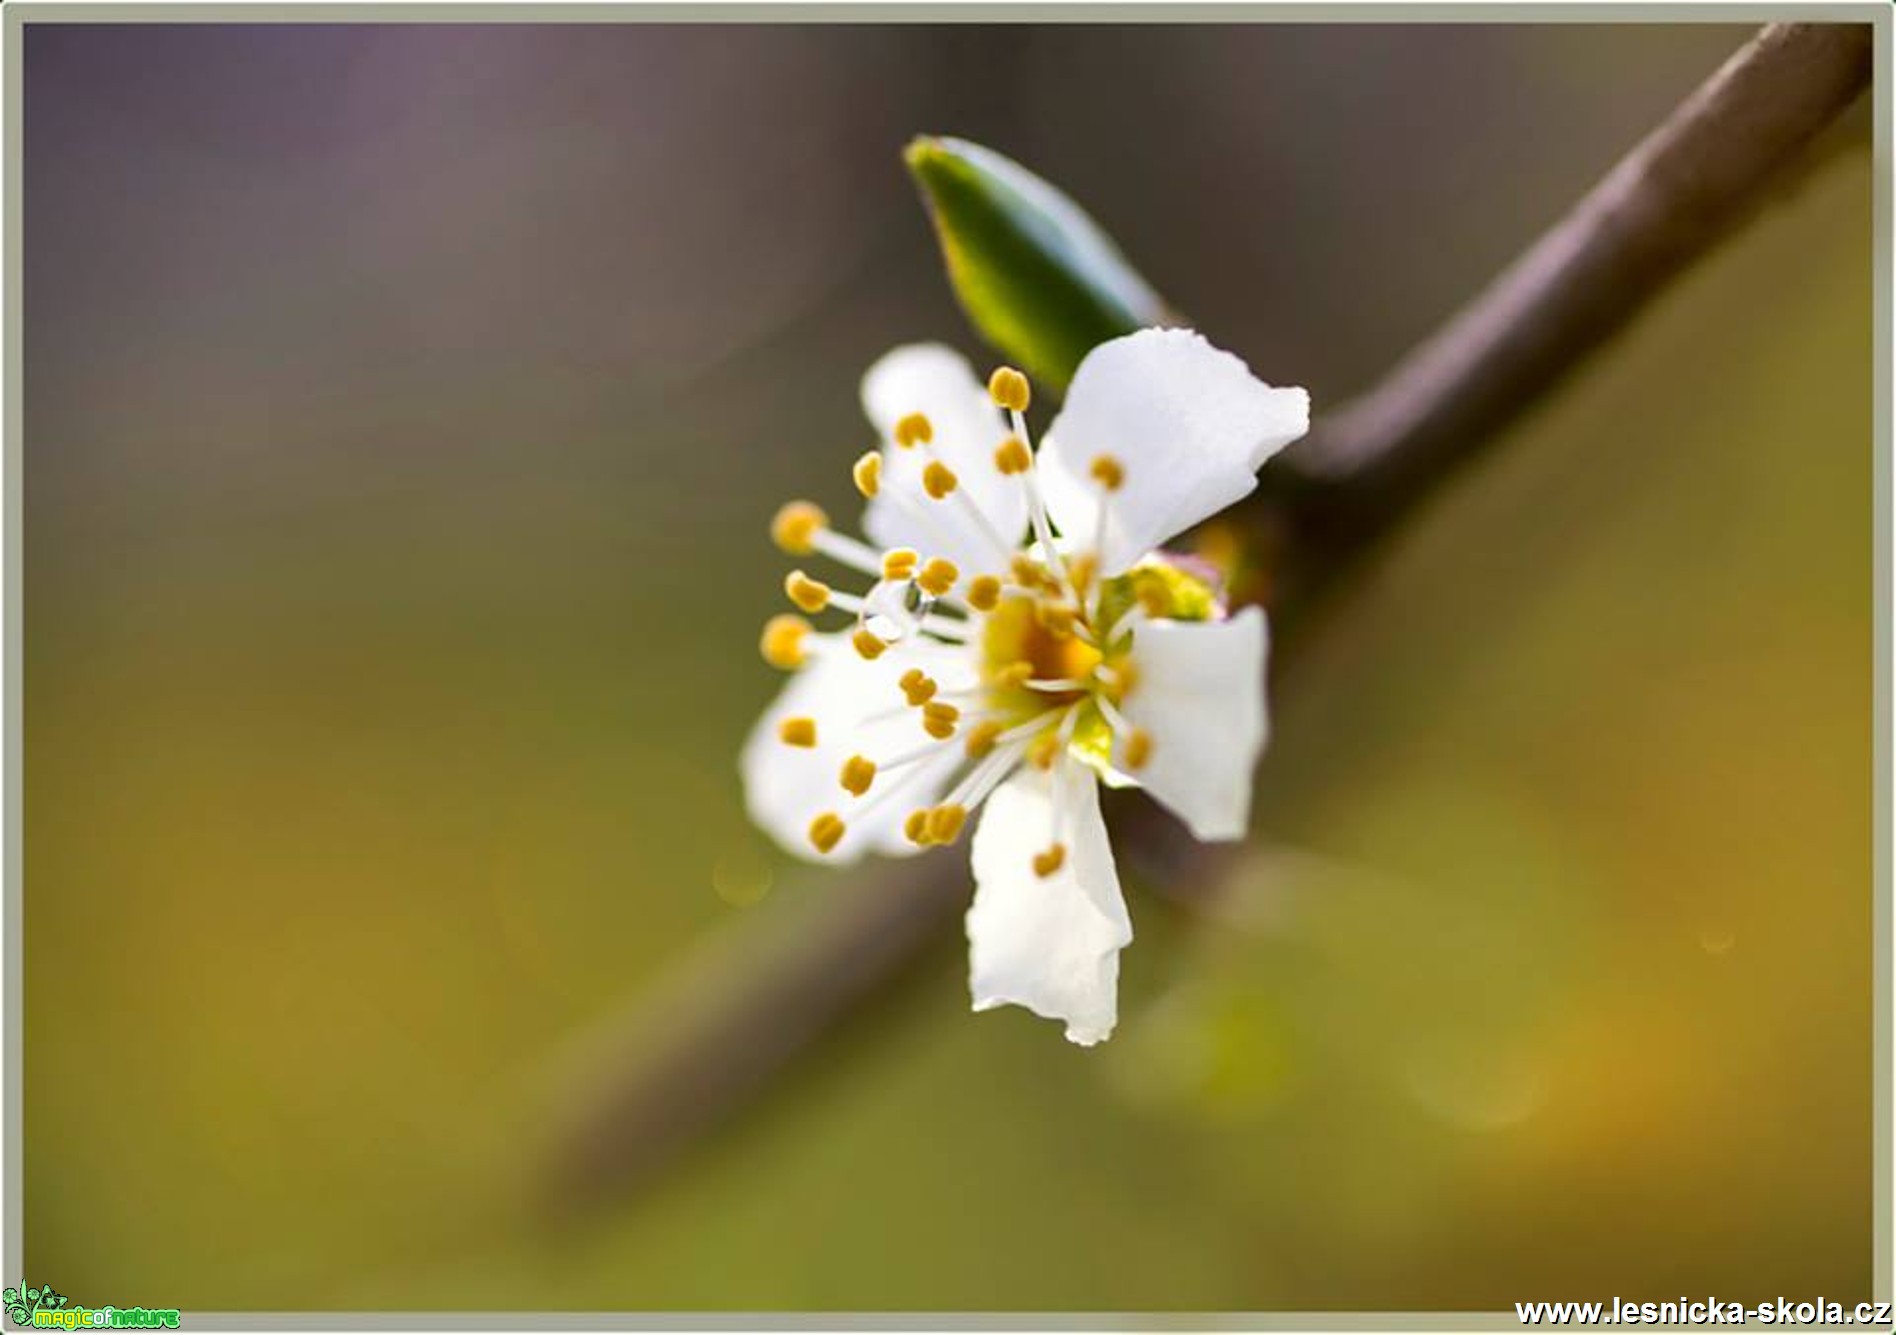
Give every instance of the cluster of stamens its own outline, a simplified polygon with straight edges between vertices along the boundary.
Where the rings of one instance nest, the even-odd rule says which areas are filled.
[[[759,645],[766,662],[789,671],[804,664],[813,627],[808,618],[835,609],[854,616],[848,642],[863,659],[875,660],[906,641],[967,646],[978,665],[978,685],[951,692],[917,665],[900,674],[900,704],[890,701],[890,716],[913,712],[926,740],[899,754],[875,758],[858,754],[846,759],[836,780],[853,805],[817,815],[806,833],[812,846],[827,854],[847,833],[846,810],[856,819],[901,793],[904,780],[949,745],[959,745],[961,775],[940,802],[912,810],[902,825],[907,839],[922,847],[955,842],[973,809],[1022,764],[1050,771],[1071,753],[1136,772],[1150,757],[1153,739],[1126,719],[1119,707],[1138,680],[1130,652],[1131,630],[1140,618],[1165,615],[1162,585],[1133,585],[1127,606],[1107,610],[1096,559],[1102,533],[1087,547],[1055,545],[1024,415],[1031,396],[1026,376],[1003,366],[989,379],[989,397],[1009,414],[1011,429],[992,450],[992,467],[1024,488],[1035,545],[1021,551],[1000,534],[933,448],[934,425],[920,412],[900,418],[891,432],[897,449],[921,451],[921,499],[903,498],[906,503],[961,505],[994,546],[995,571],[965,579],[953,561],[903,546],[882,551],[833,530],[822,510],[806,500],[784,505],[771,525],[776,545],[794,556],[822,555],[873,580],[863,594],[843,592],[797,568],[784,579],[785,594],[799,612],[771,618]],[[1031,860],[1038,877],[1053,877],[1067,862],[1064,821],[1056,784],[1050,843]],[[883,494],[883,454],[871,449],[853,464],[852,479],[864,498]],[[816,747],[818,720],[794,716],[779,723],[778,738],[787,747]],[[1117,490],[1126,479],[1123,463],[1103,453],[1093,459],[1088,473],[1103,494]]]

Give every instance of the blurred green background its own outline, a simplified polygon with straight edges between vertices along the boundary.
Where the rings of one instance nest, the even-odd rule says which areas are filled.
[[[1013,154],[1085,202],[1171,300],[1273,382],[1308,384],[1320,409],[1362,387],[1521,248],[1746,35],[1720,26],[154,27],[28,24],[26,43],[25,1276],[86,1302],[218,1308],[1476,1309],[1536,1298],[1866,1298],[1871,1266],[1871,168],[1865,148],[1838,153],[1411,523],[1303,637],[1308,652],[1280,679],[1252,851],[1215,911],[1136,885],[1120,1035],[1089,1053],[1020,1011],[970,1017],[960,945],[944,938],[897,991],[645,1190],[564,1220],[530,1206],[587,1036],[648,1022],[658,980],[710,967],[712,989],[742,981],[752,942],[786,940],[841,880],[787,863],[744,823],[733,758],[776,681],[753,652],[781,570],[762,528],[780,499],[804,493],[851,515],[846,465],[865,444],[855,379],[896,341],[968,336],[896,155],[913,132],[958,132]]]

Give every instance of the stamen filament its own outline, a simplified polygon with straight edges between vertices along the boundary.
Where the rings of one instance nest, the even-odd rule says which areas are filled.
[[[1099,499],[1092,541],[1090,550],[1096,558],[1103,552],[1108,511],[1104,493]],[[1076,594],[1084,600],[1084,596],[1076,589]],[[1104,581],[1098,583],[1103,587]]]
[[[1047,561],[1062,584],[1072,587],[1072,583],[1061,554],[1054,547],[1049,515],[1039,486],[1037,460],[1023,475],[1029,502],[1030,519],[1037,539]],[[1016,409],[1010,411],[1010,420],[1015,435],[1031,449],[1031,438],[1023,413]]]
[[[897,771],[913,764],[918,761],[942,754],[944,742],[932,739],[926,743],[899,754],[888,760],[877,762],[878,771],[882,773]]]
[[[997,745],[1005,745],[1015,740],[1024,738],[1029,740],[1056,724],[1063,724],[1066,716],[1070,716],[1076,713],[1079,701],[1065,707],[1062,718],[1051,718],[1049,713],[1042,713],[1004,733],[997,739]]]
[[[953,495],[959,498],[959,503],[1000,558],[1003,567],[1016,548],[1005,541],[980,506],[964,487],[957,488]]]
[[[880,767],[885,770],[901,766],[896,778],[892,782],[875,786],[868,795],[851,808],[851,818],[860,822],[903,793],[912,786],[917,776],[927,772],[925,768],[914,766],[906,761],[898,762],[892,761]],[[928,748],[926,754],[937,755],[941,753],[941,743],[935,743]]]
[[[892,485],[883,488],[883,494],[895,503],[897,507],[928,530],[938,548],[945,549],[954,546],[953,537],[931,511],[931,507],[912,496],[907,488]],[[878,554],[875,572],[880,574],[881,566]]]
[[[997,743],[995,749],[971,768],[943,801],[942,805],[958,805],[971,810],[980,805],[1015,769],[1025,748],[1025,742],[1007,744]]]
[[[1061,847],[1065,823],[1065,809],[1062,765],[1065,758],[1057,759],[1050,775],[1051,787],[1050,849]]]
[[[986,514],[963,486],[956,485],[935,499],[954,498],[999,557],[1003,567],[1016,550],[1015,545],[1008,543],[1000,534]],[[931,443],[921,442],[921,452],[926,462],[952,477],[952,472],[935,451]]]
[[[1043,880],[1052,877],[1065,865],[1067,848],[1063,840],[1065,823],[1061,761],[1056,761],[1050,777],[1051,789],[1050,839],[1048,848],[1032,857],[1031,866],[1036,876]]]
[[[931,635],[944,642],[960,645],[968,643],[967,633],[958,627],[929,624],[926,614],[917,625],[917,631]]]
[[[1114,732],[1119,733],[1130,733],[1136,729],[1103,693],[1095,698],[1096,704]]]
[[[881,554],[864,542],[826,527],[815,532],[809,540],[812,548],[838,562],[871,576],[880,577],[882,570]]]

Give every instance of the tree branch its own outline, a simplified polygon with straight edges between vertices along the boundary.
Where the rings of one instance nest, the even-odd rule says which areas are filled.
[[[1417,346],[1370,391],[1328,416],[1276,464],[1313,483],[1298,499],[1300,542],[1328,550],[1343,542],[1355,547],[1406,512],[1418,493],[1432,489],[1495,440],[1497,434],[1578,366],[1739,222],[1827,127],[1870,85],[1873,29],[1860,25],[1773,24],[1764,28],[1613,168],[1567,215],[1433,335]]]
[[[1817,136],[1870,84],[1871,26],[1780,24],[1762,29],[1514,264],[1366,394],[1330,416],[1265,474],[1271,481],[1243,511],[1252,525],[1287,524],[1293,600],[1299,606],[1595,350],[1735,225]],[[643,999],[632,1025],[585,1061],[585,1081],[559,1119],[549,1188],[562,1207],[628,1192],[750,1098],[797,1055],[889,984],[926,945],[943,937],[966,908],[966,860],[950,852],[880,866],[827,894],[819,912],[796,920],[796,941],[750,967],[740,987],[692,990],[689,969],[678,993]],[[1218,867],[1219,851],[1178,839],[1166,823],[1138,817],[1120,830],[1139,864],[1204,887]],[[757,930],[783,930],[776,914]]]

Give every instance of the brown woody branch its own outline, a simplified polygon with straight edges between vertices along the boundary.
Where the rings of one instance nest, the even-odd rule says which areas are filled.
[[[1775,24],[1765,27],[1614,167],[1569,213],[1435,333],[1409,352],[1373,389],[1329,415],[1279,462],[1315,486],[1300,499],[1303,539],[1328,549],[1340,538],[1353,547],[1406,512],[1418,492],[1432,489],[1483,449],[1736,225],[1871,82],[1872,27],[1864,25]]]

